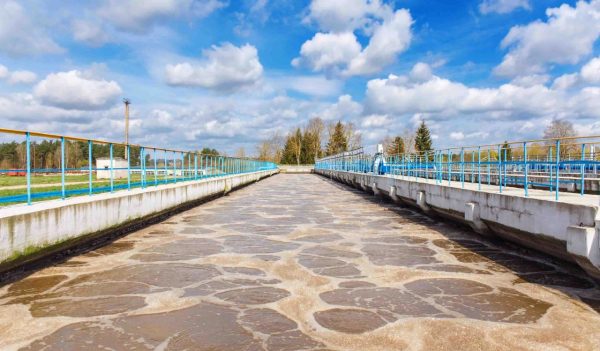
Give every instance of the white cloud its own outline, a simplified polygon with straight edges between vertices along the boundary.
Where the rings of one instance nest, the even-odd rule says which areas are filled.
[[[60,107],[66,109],[89,110],[97,110],[106,108],[113,104],[122,91],[119,85],[114,81],[101,80],[86,76],[83,72],[76,70],[49,74],[46,78],[38,83],[34,89],[34,96],[44,103],[53,106]]]
[[[91,21],[79,20],[75,20],[72,24],[73,37],[76,41],[84,43],[94,47],[97,47],[101,46],[109,41],[109,37],[105,30],[103,29],[101,24]]]
[[[280,79],[279,84],[285,88],[291,90],[312,96],[322,97],[338,95],[342,87],[342,83],[338,80],[327,79],[322,76],[294,76],[290,77],[284,77]]]
[[[0,64],[0,79],[4,79],[4,78],[8,77],[9,73],[9,71],[7,67],[3,65]]]
[[[529,0],[485,0],[479,5],[479,9],[482,14],[496,13],[503,14],[509,13],[519,8],[528,9],[526,10],[532,9],[530,5]]]
[[[303,44],[300,51],[300,57],[295,58],[291,63],[296,67],[305,66],[313,70],[335,75],[345,76],[368,75],[378,72],[395,61],[397,55],[406,50],[412,39],[411,28],[413,21],[408,9],[401,9],[394,12],[388,5],[383,4],[379,1],[353,0],[351,5],[345,1],[313,0],[310,6],[310,13],[307,19],[318,23],[323,32],[319,32]],[[356,36],[355,31],[360,30],[369,40],[368,44],[363,48]]]
[[[592,83],[600,83],[600,57],[596,57],[583,66],[581,70],[581,77],[585,82]]]
[[[29,17],[28,14],[18,2],[10,0],[0,1],[0,52],[15,56],[32,54],[55,53],[59,53],[64,50],[55,42],[52,39],[38,23],[38,22]]]
[[[295,67],[305,64],[315,71],[321,71],[334,70],[339,71],[338,67],[342,67],[347,65],[356,57],[361,53],[361,46],[352,32],[344,32],[342,33],[316,33],[314,37],[303,44],[300,53],[302,58],[296,58],[291,62]]]
[[[350,121],[356,119],[362,113],[363,109],[362,105],[358,102],[354,101],[350,95],[343,95],[339,97],[337,102],[328,106],[324,109],[315,115],[318,116],[325,120],[335,121],[340,120]]]
[[[370,128],[385,127],[390,121],[388,116],[386,115],[372,114],[362,118],[361,125],[364,128]]]
[[[11,84],[30,84],[36,81],[37,80],[37,76],[34,72],[23,70],[19,70],[21,71],[15,71],[11,72],[8,78],[8,82]]]
[[[219,0],[153,0],[149,1],[129,0],[105,0],[104,4],[98,11],[101,17],[114,24],[114,26],[120,29],[135,32],[144,32],[157,23],[172,18],[183,17],[202,18],[221,8],[226,6],[226,2]]]
[[[316,22],[322,30],[335,32],[350,31],[367,26],[373,21],[372,16],[380,17],[393,11],[389,6],[382,4],[380,0],[313,0],[309,7],[309,15],[303,20],[306,22]]]
[[[197,86],[210,89],[225,90],[233,90],[254,85],[262,78],[263,68],[259,60],[257,51],[254,46],[247,44],[240,47],[237,47],[230,43],[226,43],[220,46],[212,46],[211,49],[203,51],[204,60],[198,61],[184,62],[176,64],[168,64],[165,68],[165,74],[167,83],[175,86]]]
[[[462,132],[451,132],[450,134],[450,138],[453,140],[460,141],[464,139],[465,137],[464,133]]]
[[[496,112],[507,112],[516,117],[524,118],[531,115],[541,115],[558,110],[564,100],[561,92],[550,89],[543,85],[522,86],[511,84],[504,84],[497,88],[472,88],[458,82],[454,82],[434,75],[427,81],[414,80],[408,77],[390,75],[387,79],[376,79],[369,81],[367,85],[366,100],[367,110],[379,113],[395,113],[399,114],[426,113],[434,113],[446,118],[455,115],[465,113]]]
[[[501,64],[493,70],[497,75],[511,77],[545,72],[548,64],[575,64],[592,52],[594,43],[600,35],[600,0],[593,0],[589,2],[578,1],[575,8],[565,4],[557,8],[550,8],[545,11],[549,19],[545,22],[537,20],[524,26],[513,26],[502,42],[502,48],[508,48],[509,52],[505,55]]]
[[[422,62],[419,62],[415,64],[411,70],[409,75],[412,80],[417,81],[426,81],[431,79],[432,77],[432,71],[431,66],[427,64]]]

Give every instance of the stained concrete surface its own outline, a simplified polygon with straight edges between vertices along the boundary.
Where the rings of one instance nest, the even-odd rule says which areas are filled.
[[[575,266],[532,252],[488,241],[467,230],[379,200],[316,175],[278,175],[134,233],[111,244],[40,271],[0,289],[0,348],[8,350],[80,350],[84,349],[145,350],[519,350],[561,349],[594,350],[600,343],[600,289]]]

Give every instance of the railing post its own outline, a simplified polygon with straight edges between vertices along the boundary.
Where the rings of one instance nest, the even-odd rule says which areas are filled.
[[[110,162],[109,160],[110,176],[110,192],[112,193],[114,190],[113,171],[113,145],[111,142],[109,145],[109,154]]]
[[[460,154],[461,160],[461,186],[464,190],[465,174],[465,169],[464,152],[464,148],[461,148],[461,156]]]
[[[145,180],[146,176],[145,169],[145,152],[144,147],[140,147],[140,160],[141,186],[142,190],[145,186]]]
[[[481,188],[481,148],[479,145],[478,150],[478,189],[480,192]]]
[[[501,146],[498,146],[498,178],[499,188],[499,192],[502,193],[502,150]]]
[[[528,159],[527,146],[527,142],[525,142],[523,143],[524,153],[524,168],[525,166],[524,173],[524,185],[525,197],[529,196],[528,195]]]
[[[178,182],[177,181],[176,170],[176,153],[177,152],[173,151],[173,159],[172,157],[173,163],[173,173],[174,183]]]
[[[197,180],[198,178],[198,162],[197,153],[195,153],[194,156],[194,180]]]
[[[555,199],[557,202],[559,198],[560,174],[560,140],[556,140],[556,167],[555,188]]]
[[[131,188],[131,164],[130,149],[130,145],[126,143],[127,166],[127,180],[128,190],[132,189]]]
[[[88,140],[88,166],[89,174],[88,178],[89,188],[89,195],[92,195],[93,192],[92,177],[92,151],[93,144],[91,140]]]
[[[28,205],[31,205],[32,201],[31,184],[31,153],[30,142],[31,144],[30,137],[30,132],[26,132],[26,171],[27,193],[27,201]]]
[[[168,184],[168,166],[167,151],[165,150],[163,150],[164,154],[164,178],[165,184]]]
[[[158,182],[157,167],[157,161],[156,152],[156,148],[154,148],[153,151],[154,169],[154,180],[155,186],[158,186]]]
[[[582,161],[581,166],[581,178],[580,195],[582,196],[584,195],[585,183],[585,167],[586,169],[585,160],[585,143],[582,144],[581,157]]]
[[[66,198],[65,177],[65,140],[64,136],[62,137],[61,138],[61,198],[64,200]]]

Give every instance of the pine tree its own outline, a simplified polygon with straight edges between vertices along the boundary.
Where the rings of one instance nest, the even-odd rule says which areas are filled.
[[[416,133],[415,140],[415,148],[417,152],[426,152],[432,150],[432,142],[429,129],[423,120]]]
[[[387,147],[386,153],[389,155],[394,155],[401,154],[405,153],[404,141],[401,136],[396,136],[393,140]]]
[[[327,146],[327,155],[333,155],[339,153],[344,152],[348,150],[348,141],[345,132],[344,126],[339,120],[334,128],[334,132],[330,134],[329,140]]]

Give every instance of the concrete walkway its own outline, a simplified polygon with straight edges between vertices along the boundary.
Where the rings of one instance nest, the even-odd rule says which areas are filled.
[[[488,242],[480,236],[447,223],[435,221],[412,210],[387,203],[316,175],[280,174],[136,232],[109,245],[42,270],[22,280],[0,288],[0,350],[78,350],[82,349],[177,350],[532,350],[550,349],[595,350],[600,341],[600,289],[576,267],[537,254]]]

